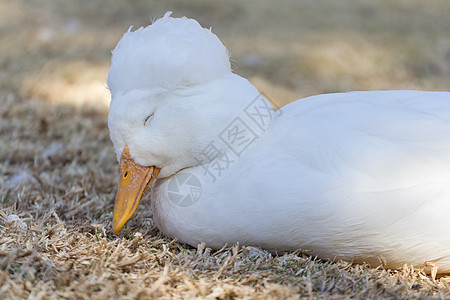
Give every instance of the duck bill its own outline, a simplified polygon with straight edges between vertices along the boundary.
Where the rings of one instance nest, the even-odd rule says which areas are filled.
[[[160,169],[153,166],[143,166],[136,164],[130,156],[129,150],[126,145],[121,155],[120,166],[120,181],[115,201],[113,220],[113,232],[117,234],[134,213],[141,199],[149,189],[159,173]]]

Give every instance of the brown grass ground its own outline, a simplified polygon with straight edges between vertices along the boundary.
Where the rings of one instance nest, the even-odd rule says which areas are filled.
[[[185,15],[198,19],[204,26],[211,26],[231,51],[235,70],[248,78],[280,105],[300,97],[325,92],[372,89],[405,89],[450,90],[450,2],[445,0],[375,1],[278,1],[246,1],[210,2],[205,0],[183,1],[114,1],[0,0],[0,298],[5,299],[39,299],[66,298],[70,299],[149,298],[153,297],[226,299],[239,298],[407,298],[450,297],[446,278],[434,279],[409,266],[397,271],[340,262],[322,261],[297,252],[276,256],[259,249],[234,245],[216,252],[201,246],[195,249],[164,238],[153,225],[148,196],[143,200],[137,212],[119,237],[111,233],[111,220],[118,168],[109,138],[106,121],[108,98],[105,82],[111,50],[130,24],[139,26],[148,24],[150,18],[173,9],[175,17]]]

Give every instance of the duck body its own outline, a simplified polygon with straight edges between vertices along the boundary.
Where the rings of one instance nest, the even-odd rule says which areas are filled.
[[[128,188],[129,174],[128,161],[143,170],[157,168],[159,175],[150,190],[154,220],[163,233],[193,246],[203,242],[209,247],[217,249],[229,244],[253,245],[274,251],[302,250],[325,259],[345,259],[377,265],[382,261],[387,267],[397,268],[406,263],[420,266],[426,262],[438,263],[440,273],[450,273],[450,105],[450,92],[392,91],[356,92],[320,95],[298,100],[274,112],[270,103],[245,79],[232,73],[227,52],[216,36],[191,19],[176,19],[167,14],[150,26],[125,34],[114,51],[108,83],[112,96],[108,123],[114,147],[121,165],[121,181],[116,199],[114,229],[116,233],[134,211],[141,196],[143,188],[130,196],[120,189]],[[121,218],[126,209],[132,212]]]
[[[185,169],[179,174],[191,174],[200,179],[202,192],[199,200],[188,207],[178,205],[170,195],[172,177],[157,181],[152,191],[152,204],[155,221],[164,233],[194,246],[202,242],[213,248],[235,243],[260,246],[272,250],[293,250],[302,249],[323,258],[336,258],[378,264],[383,258],[389,267],[400,267],[406,263],[419,266],[428,261],[439,263],[441,271],[450,271],[450,222],[446,221],[450,211],[450,139],[440,138],[450,134],[450,93],[403,91],[378,91],[374,92],[357,92],[316,96],[298,100],[283,107],[270,128],[239,158],[228,153],[235,161],[226,172],[215,180],[200,166]]]

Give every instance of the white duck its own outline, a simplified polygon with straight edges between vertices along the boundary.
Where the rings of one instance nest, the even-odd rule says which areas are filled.
[[[116,234],[134,212],[140,199],[156,178],[151,193],[154,221],[164,234],[194,246],[202,242],[213,249],[234,243],[259,246],[271,250],[291,250],[302,249],[322,258],[351,260],[376,264],[383,260],[389,268],[397,268],[406,263],[419,266],[427,262],[438,263],[440,272],[450,272],[450,92],[390,91],[356,92],[315,96],[296,101],[275,112],[270,105],[247,80],[231,72],[228,54],[224,46],[211,31],[203,28],[194,19],[172,18],[169,13],[151,25],[125,34],[113,52],[108,81],[112,96],[108,122],[111,136],[121,167],[121,176],[114,212],[113,229]]]

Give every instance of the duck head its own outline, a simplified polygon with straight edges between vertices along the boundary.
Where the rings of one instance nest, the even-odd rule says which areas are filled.
[[[242,111],[248,99],[254,97],[258,92],[248,81],[232,73],[227,50],[217,37],[208,29],[202,28],[197,21],[185,18],[172,18],[169,13],[146,28],[141,28],[133,32],[129,30],[121,39],[112,54],[112,62],[108,77],[108,84],[112,97],[108,119],[110,134],[121,169],[120,180],[115,203],[113,222],[113,231],[117,234],[134,212],[140,200],[156,178],[163,178],[171,176],[180,170],[198,165],[197,155],[232,121],[238,111]]]

